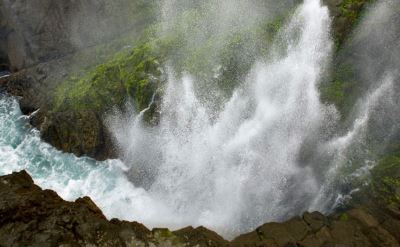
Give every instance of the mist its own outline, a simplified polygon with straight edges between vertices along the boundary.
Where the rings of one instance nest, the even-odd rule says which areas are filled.
[[[129,175],[134,184],[147,190],[149,195],[170,211],[178,219],[174,222],[160,222],[160,225],[181,223],[207,226],[229,235],[247,231],[267,220],[280,220],[306,210],[318,189],[318,185],[310,167],[296,165],[303,144],[319,134],[322,125],[335,114],[331,107],[325,108],[319,101],[317,85],[330,56],[331,42],[329,38],[330,21],[327,8],[320,6],[319,1],[306,1],[299,7],[277,35],[271,47],[274,51],[266,61],[260,58],[252,67],[244,82],[239,84],[220,112],[215,112],[197,95],[203,93],[196,88],[197,78],[188,73],[176,73],[171,66],[168,70],[168,81],[165,88],[161,108],[161,118],[158,126],[148,127],[142,121],[142,113],[125,116],[110,117],[109,124],[122,152],[122,156],[127,163],[132,165]]]
[[[306,1],[294,13],[277,34],[268,46],[269,51],[252,60],[252,67],[220,109],[210,106],[210,101],[203,99],[202,94],[215,90],[214,85],[207,85],[211,90],[196,86],[202,82],[198,77],[184,71],[176,71],[173,66],[167,67],[168,82],[163,91],[160,125],[153,127],[147,126],[142,120],[143,113],[117,114],[110,117],[107,121],[120,149],[121,158],[132,168],[128,176],[135,185],[146,189],[152,197],[168,208],[184,223],[198,225],[205,225],[225,234],[248,231],[265,221],[279,221],[306,211],[317,210],[328,213],[346,204],[347,200],[368,181],[369,170],[373,168],[376,160],[384,153],[389,142],[398,135],[398,55],[398,29],[397,20],[392,12],[394,2],[384,2],[371,7],[352,36],[335,58],[331,55],[330,19],[326,8],[319,5],[318,1]],[[233,30],[246,29],[266,17],[255,12],[250,19],[241,8],[254,8],[262,12],[254,3],[239,4],[229,9],[240,20],[238,25],[229,20],[229,16],[218,14],[218,7],[213,9],[184,30],[185,50],[195,47],[208,39],[207,31],[220,35],[221,42],[209,49],[211,64],[218,63],[220,45]],[[318,89],[322,79],[329,77],[329,67],[349,63],[355,67],[353,76],[358,83],[356,88],[364,88],[352,96],[356,98],[349,114],[343,116],[333,105],[321,103]],[[168,1],[163,4],[163,26],[161,36],[177,27],[177,4],[183,8],[202,8],[195,4],[180,5],[175,1]],[[249,42],[250,49],[259,49]],[[247,53],[241,55],[245,61]]]
[[[332,210],[343,205],[351,199],[351,195],[357,192],[368,184],[370,171],[381,157],[397,150],[396,144],[399,136],[400,105],[399,98],[400,75],[399,70],[399,45],[398,36],[400,29],[400,16],[397,10],[400,6],[398,1],[379,1],[368,9],[355,30],[336,57],[333,64],[339,70],[343,68],[349,68],[344,77],[348,84],[345,93],[347,97],[352,99],[348,113],[341,116],[342,120],[337,124],[335,136],[321,148],[323,155],[313,162],[326,163],[328,159],[330,169],[321,178],[327,181],[325,185],[321,187],[320,197],[314,203],[314,208]]]

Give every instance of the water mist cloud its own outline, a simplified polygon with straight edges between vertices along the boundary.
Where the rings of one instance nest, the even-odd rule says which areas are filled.
[[[400,132],[400,104],[399,100],[400,94],[400,79],[399,68],[400,45],[399,41],[400,25],[400,16],[397,10],[400,6],[399,1],[381,1],[370,7],[350,39],[339,53],[336,66],[349,66],[353,71],[352,77],[349,83],[355,84],[356,91],[346,97],[355,97],[354,106],[348,106],[352,109],[346,117],[343,134],[339,134],[320,147],[321,157],[315,162],[328,163],[330,168],[321,178],[326,181],[314,202],[312,209],[324,211],[329,211],[344,203],[350,194],[357,191],[357,186],[362,186],[368,179],[369,170],[374,166],[376,160],[387,153],[390,145],[397,142]]]
[[[286,52],[276,54],[267,62],[260,62],[255,65],[245,82],[236,89],[229,100],[222,106],[222,110],[216,113],[203,102],[196,87],[197,79],[189,74],[180,74],[170,69],[169,79],[164,92],[159,126],[147,127],[141,123],[140,115],[133,114],[123,121],[110,119],[111,129],[132,167],[132,172],[145,171],[144,175],[140,177],[131,174],[132,180],[136,180],[136,184],[146,184],[146,189],[151,197],[170,210],[176,219],[185,225],[205,225],[224,234],[230,235],[246,231],[268,220],[279,220],[307,209],[314,192],[318,189],[312,169],[298,166],[297,162],[303,143],[317,135],[329,113],[320,102],[317,87],[323,71],[329,60],[331,43],[329,35],[330,20],[327,8],[321,6],[318,0],[308,0],[298,9],[283,28],[275,44]],[[177,225],[172,222],[159,222],[159,225]],[[156,159],[148,153],[158,154]],[[145,182],[137,181],[144,178]]]

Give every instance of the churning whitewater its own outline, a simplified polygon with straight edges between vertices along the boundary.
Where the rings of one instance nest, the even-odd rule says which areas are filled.
[[[340,173],[347,151],[362,134],[372,110],[383,96],[392,91],[393,79],[390,74],[385,75],[380,86],[375,88],[361,101],[361,106],[350,130],[341,137],[332,134],[338,118],[336,108],[321,103],[318,86],[329,65],[332,43],[330,36],[330,19],[327,7],[322,6],[319,0],[305,0],[277,35],[269,58],[259,60],[253,67],[246,80],[235,89],[231,97],[218,111],[203,102],[195,86],[197,79],[189,74],[182,75],[168,68],[168,81],[163,93],[160,123],[155,127],[148,127],[142,120],[144,111],[137,114],[113,114],[106,121],[117,142],[122,154],[122,160],[112,160],[101,162],[62,153],[41,141],[37,130],[30,129],[27,117],[23,116],[15,99],[2,95],[0,101],[0,175],[26,168],[39,186],[54,190],[67,200],[88,195],[96,202],[108,217],[139,221],[149,227],[169,227],[174,229],[190,225],[202,225],[215,230],[227,237],[248,231],[267,221],[282,220],[307,210],[331,211],[352,191],[343,192],[339,186],[344,176]],[[346,176],[360,176],[370,163],[349,172]]]

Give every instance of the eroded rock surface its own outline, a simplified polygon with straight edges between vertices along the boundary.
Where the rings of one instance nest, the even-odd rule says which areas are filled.
[[[66,0],[62,1],[44,0],[0,0],[0,53],[8,55],[8,59],[12,70],[19,70],[59,58],[80,50],[112,39],[126,32],[140,27],[142,21],[152,17],[145,12],[149,9],[146,1],[137,0],[133,1],[127,0],[114,1],[94,0],[82,1]]]
[[[318,212],[306,213],[301,217],[297,217],[283,223],[268,223],[259,227],[254,231],[240,236],[229,242],[214,232],[202,227],[195,228],[189,227],[173,232],[167,229],[148,229],[140,223],[122,221],[115,219],[109,221],[89,197],[80,198],[73,202],[64,201],[54,191],[44,190],[34,184],[27,172],[23,171],[0,177],[0,246],[146,246],[171,246],[254,247],[351,247],[355,246],[366,247],[398,247],[400,239],[400,207],[395,205],[376,211],[370,208],[357,208],[329,216],[325,216]]]
[[[129,246],[224,246],[228,243],[215,233],[204,228],[186,228],[174,233],[166,229],[155,229],[151,231],[141,224],[134,222],[127,222],[114,219],[109,222],[90,198],[86,197],[78,199],[74,202],[67,202],[61,199],[54,191],[44,190],[34,184],[32,179],[24,170],[22,172],[0,177],[0,246]]]
[[[361,246],[365,247],[370,246],[399,246],[398,232],[400,228],[400,220],[391,218],[391,227],[387,227],[388,218],[381,223],[378,217],[371,214],[367,209],[358,208],[339,214],[337,214],[327,217],[317,212],[309,213],[305,213],[302,218],[298,217],[290,220],[284,223],[268,223],[256,229],[256,231],[241,236],[232,241],[231,246],[264,246],[268,247],[289,246],[315,247],[330,246]]]

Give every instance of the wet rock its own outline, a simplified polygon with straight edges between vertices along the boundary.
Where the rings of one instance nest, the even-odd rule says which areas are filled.
[[[81,112],[61,112],[66,116],[52,115],[51,107],[56,85],[72,75],[101,62],[130,44],[143,29],[147,25],[156,20],[152,13],[153,1],[141,1],[121,0],[117,1],[97,0],[81,1],[67,0],[63,1],[41,0],[36,1],[18,0],[14,1],[0,0],[0,69],[10,69],[13,73],[6,81],[0,80],[0,86],[5,89],[11,94],[19,97],[21,109],[24,114],[29,114],[39,109],[42,117],[32,119],[32,124],[39,129],[43,130],[45,140],[63,151],[72,152],[79,156],[86,155],[101,160],[114,157],[111,143],[108,138],[102,122],[98,119]],[[65,137],[64,133],[72,136],[67,136],[67,142],[61,145],[58,137]],[[72,127],[75,122],[88,121],[82,126]],[[79,127],[86,127],[86,133],[80,133]],[[87,128],[90,123],[94,126],[90,132]],[[44,115],[49,120],[43,125]],[[97,116],[103,112],[96,111]],[[66,125],[68,129],[63,130]],[[65,123],[58,126],[61,122]]]
[[[333,17],[333,21],[332,25],[333,33],[337,46],[341,46],[341,45],[351,33],[354,28],[354,26],[357,22],[360,15],[367,4],[374,1],[366,0],[349,1],[345,0],[323,0],[323,3],[327,5],[330,11],[331,16]]]
[[[7,54],[11,69],[15,71],[30,67],[40,63],[46,62],[63,57],[79,50],[107,41],[128,31],[134,29],[140,29],[140,22],[151,17],[138,15],[139,6],[144,11],[146,11],[147,6],[140,1],[135,1],[123,0],[112,2],[101,0],[89,0],[84,2],[71,0],[58,1],[48,0],[33,1],[27,0],[16,0],[14,1],[0,0],[0,58]],[[131,20],[134,16],[137,20]]]
[[[192,228],[194,227],[189,227],[173,232],[176,235],[197,246],[202,247],[213,247],[226,246],[228,245],[228,241],[227,241],[217,234],[215,232],[211,231],[204,227]]]
[[[317,231],[321,229],[324,226],[328,224],[327,219],[325,216],[318,212],[314,212],[310,213],[306,212],[303,216],[303,219],[313,231]]]
[[[80,198],[73,202],[67,202],[60,198],[54,191],[44,190],[34,184],[32,178],[23,170],[22,172],[0,177],[0,246],[7,246],[152,246],[244,247],[336,247],[340,246],[373,247],[398,247],[400,238],[400,221],[387,210],[380,210],[378,214],[371,210],[363,208],[355,208],[343,213],[325,216],[317,212],[305,213],[302,218],[297,217],[282,223],[269,223],[259,227],[254,231],[240,236],[229,242],[214,232],[202,227],[195,228],[188,227],[175,231],[163,228],[156,228],[151,231],[141,224],[136,222],[128,222],[115,219],[108,221],[101,211],[89,197]]]
[[[54,191],[44,190],[34,184],[32,178],[24,171],[23,171],[6,176],[0,177],[0,246],[224,246],[227,242],[215,233],[203,228],[192,228],[184,229],[175,234],[166,229],[162,230],[158,229],[151,231],[139,223],[114,220],[108,221],[100,210],[90,198],[86,197],[78,199],[74,202],[68,202],[61,199]]]
[[[115,157],[113,149],[111,145],[107,145],[111,142],[108,132],[103,124],[100,116],[94,111],[71,111],[67,112],[48,113],[43,119],[39,127],[42,137],[45,141],[49,142],[58,149],[75,154],[79,156],[86,155],[97,158],[99,160],[103,160],[108,158]]]
[[[312,247],[345,246],[375,247],[380,246],[399,246],[397,235],[399,231],[397,224],[392,218],[386,219],[386,224],[380,224],[376,217],[362,209],[352,209],[345,213],[332,215],[327,217],[317,212],[309,213],[305,213],[302,219],[295,218],[283,223],[271,223],[263,225],[253,232],[240,236],[232,241],[229,245],[238,247],[257,246],[277,246],[281,247],[291,246]]]

